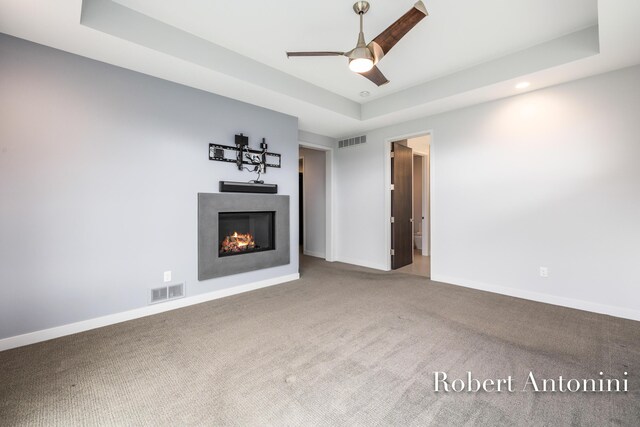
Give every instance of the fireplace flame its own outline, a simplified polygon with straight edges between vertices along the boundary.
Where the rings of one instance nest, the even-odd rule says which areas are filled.
[[[225,237],[221,244],[220,249],[220,253],[236,253],[255,249],[255,242],[252,235],[249,233],[244,234],[233,231],[235,232],[231,235]]]

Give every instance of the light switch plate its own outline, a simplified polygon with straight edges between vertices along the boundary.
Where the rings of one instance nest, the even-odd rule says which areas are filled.
[[[164,274],[164,282],[171,282],[172,278],[172,272],[170,271],[165,271]]]

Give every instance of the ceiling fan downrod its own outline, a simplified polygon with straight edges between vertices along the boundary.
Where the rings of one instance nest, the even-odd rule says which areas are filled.
[[[369,71],[375,64],[375,60],[373,54],[367,46],[365,41],[363,29],[363,15],[368,11],[370,6],[368,2],[364,1],[358,1],[353,6],[355,13],[359,15],[360,27],[357,44],[355,48],[349,52],[344,54],[349,58],[349,67],[352,71],[361,73]]]

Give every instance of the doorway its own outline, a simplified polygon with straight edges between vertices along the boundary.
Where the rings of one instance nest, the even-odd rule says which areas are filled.
[[[430,257],[430,205],[431,139],[429,134],[391,142],[390,167],[391,186],[390,193],[391,217],[391,269],[406,273],[429,277],[431,268]]]
[[[300,252],[305,255],[327,259],[327,214],[328,210],[327,189],[327,152],[322,150],[304,146],[299,147],[299,212]]]

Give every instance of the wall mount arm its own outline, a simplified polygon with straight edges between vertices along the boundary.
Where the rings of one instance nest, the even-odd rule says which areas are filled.
[[[245,169],[245,166],[254,166],[254,172],[262,173],[266,173],[266,167],[281,168],[281,154],[273,153],[267,151],[268,146],[263,137],[259,150],[249,148],[248,137],[241,134],[235,136],[235,146],[231,146],[212,143],[209,144],[209,160],[227,162],[236,164],[239,170]]]

